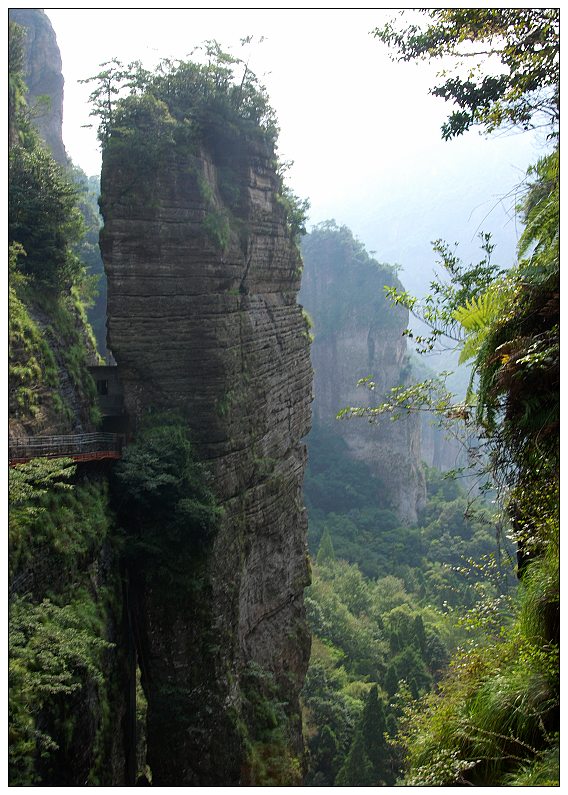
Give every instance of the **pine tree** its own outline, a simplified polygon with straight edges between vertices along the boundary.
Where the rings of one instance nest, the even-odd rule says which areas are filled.
[[[317,769],[325,776],[326,782],[333,782],[337,767],[337,758],[339,750],[339,743],[335,734],[329,725],[325,724],[319,735],[316,752],[317,758]]]
[[[319,546],[316,559],[317,565],[323,565],[335,562],[336,558],[330,533],[329,528],[325,527]]]
[[[417,614],[414,619],[413,624],[413,634],[415,642],[421,653],[423,656],[426,649],[426,637],[424,625],[423,620],[420,614]]]
[[[392,663],[387,669],[384,681],[384,687],[386,691],[390,698],[392,698],[398,689],[399,676],[396,668]]]
[[[387,766],[388,750],[385,738],[386,724],[385,713],[383,701],[379,698],[377,685],[374,685],[369,692],[362,717],[361,728],[365,744],[365,749],[373,769],[374,782],[384,781]]]
[[[335,786],[373,786],[375,783],[373,773],[373,767],[370,761],[365,748],[365,740],[361,731],[359,729],[355,735],[346,759],[335,780]]]

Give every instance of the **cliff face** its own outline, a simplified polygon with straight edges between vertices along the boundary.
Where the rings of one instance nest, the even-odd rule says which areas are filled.
[[[53,222],[53,217],[46,218],[58,204],[59,196],[49,197],[50,184],[39,166],[32,167],[27,159],[17,154],[23,149],[12,141],[8,190],[15,195],[30,193],[25,201],[10,202],[9,242],[22,244],[26,254],[17,255],[14,263],[35,257],[40,263],[27,291],[17,290],[17,280],[10,279],[9,302],[9,437],[73,433],[93,430],[94,385],[85,367],[97,363],[96,349],[82,309],[69,287],[59,294],[36,283],[44,271],[54,270],[50,259],[60,254],[65,231],[54,234],[47,247],[44,226]],[[43,11],[36,9],[10,9],[9,18],[25,30],[22,74],[27,90],[27,104],[31,109],[39,96],[47,95],[50,109],[39,116],[34,109],[33,118],[40,135],[50,148],[53,158],[63,164],[68,163],[62,140],[63,79],[60,53],[51,23]],[[60,215],[62,224],[74,209],[69,205]],[[11,119],[11,126],[15,128],[18,119]],[[38,256],[37,248],[43,244],[44,248]]]
[[[27,101],[30,108],[35,106],[34,123],[42,137],[49,147],[55,160],[61,164],[67,163],[68,159],[62,139],[63,99],[63,80],[61,57],[54,30],[49,19],[41,9],[30,9],[14,8],[9,10],[9,19],[26,29],[24,77],[28,88]],[[48,105],[40,108],[36,103],[38,98],[48,96]]]
[[[109,509],[105,465],[80,464],[76,467],[59,460],[42,459],[9,468],[9,780],[11,786],[122,786],[134,776],[127,768],[126,753],[129,738],[128,691],[129,668],[127,623],[122,609],[122,583],[113,515]],[[61,195],[69,195],[66,180],[37,136],[21,136],[14,102],[12,109],[9,169],[9,433],[11,438],[79,433],[94,430],[96,390],[86,365],[96,362],[96,352],[72,277],[61,278],[70,247],[78,241],[69,232],[69,219],[76,210],[73,198],[62,202]],[[15,64],[12,76],[29,80],[31,99],[44,92],[52,96],[56,112],[47,128],[39,130],[63,161],[65,157],[61,142],[62,63],[49,20],[38,10],[12,9],[9,16],[26,28],[27,75],[22,75]],[[36,263],[26,271],[25,262]]]
[[[143,562],[134,574],[143,681],[148,699],[148,758],[156,785],[251,783],[250,754],[244,752],[242,723],[254,742],[256,729],[245,704],[252,674],[261,671],[272,680],[276,700],[287,703],[287,746],[295,756],[302,750],[298,697],[309,658],[309,637],[304,620],[303,591],[309,580],[302,484],[306,453],[301,439],[309,430],[312,374],[306,325],[296,301],[300,275],[300,256],[286,228],[284,210],[278,199],[278,182],[267,146],[241,136],[229,147],[201,146],[192,154],[172,144],[163,151],[158,165],[144,169],[108,152],[103,159],[101,248],[108,278],[108,343],[120,369],[127,408],[134,423],[148,410],[175,409],[184,416],[201,458],[212,472],[214,489],[224,513],[219,529],[201,564],[202,589],[186,605],[168,603],[148,585]],[[172,721],[172,709],[183,715],[184,731]],[[171,697],[164,696],[164,683],[169,683]]]
[[[411,417],[392,423],[386,417],[374,425],[360,419],[336,421],[338,410],[350,406],[376,405],[389,389],[404,382],[407,360],[406,341],[402,334],[408,319],[406,310],[392,308],[384,296],[383,285],[402,287],[390,270],[371,259],[347,229],[328,224],[313,231],[304,241],[304,272],[300,300],[313,318],[315,335],[312,347],[312,360],[315,372],[313,422],[326,426],[345,439],[353,458],[364,461],[377,478],[377,498],[379,503],[390,503],[402,521],[413,523],[425,496],[424,478],[421,467],[420,426],[417,418]],[[356,386],[359,380],[369,377],[377,384],[373,392]]]

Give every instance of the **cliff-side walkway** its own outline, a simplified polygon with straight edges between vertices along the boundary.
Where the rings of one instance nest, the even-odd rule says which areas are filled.
[[[84,433],[73,435],[24,437],[9,441],[9,462],[11,466],[26,462],[33,458],[53,458],[68,457],[78,462],[83,461],[92,461],[104,459],[121,459],[124,438],[121,434],[105,433]]]

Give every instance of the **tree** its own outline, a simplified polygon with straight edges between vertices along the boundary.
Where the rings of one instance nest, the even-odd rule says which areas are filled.
[[[330,532],[328,527],[325,527],[320,543],[316,559],[318,565],[324,565],[334,563],[336,559]]]
[[[9,111],[10,145],[8,168],[8,241],[10,245],[19,244],[26,254],[18,262],[18,270],[31,277],[35,286],[57,291],[67,291],[83,278],[84,268],[73,249],[83,233],[82,219],[77,204],[77,192],[63,167],[56,163],[30,123],[27,112],[23,74],[23,29],[11,22],[9,41]]]
[[[373,685],[368,695],[361,721],[361,729],[365,744],[365,749],[373,769],[374,783],[382,782],[388,783],[388,773],[389,751],[385,737],[386,727],[386,721],[383,700],[379,698],[377,685]]]
[[[397,670],[395,665],[392,662],[388,667],[386,671],[384,682],[384,688],[391,699],[394,696],[398,689],[399,680],[400,678]]]
[[[376,784],[373,773],[373,766],[367,754],[365,746],[365,740],[361,731],[359,729],[356,733],[345,761],[335,779],[335,786],[372,786]]]
[[[428,19],[425,28],[413,23],[405,26],[392,21],[374,32],[374,36],[395,50],[393,58],[404,61],[454,58],[455,65],[454,74],[440,73],[446,80],[430,90],[432,94],[453,102],[460,109],[452,112],[442,129],[442,137],[447,139],[460,135],[476,124],[489,133],[501,127],[514,126],[527,130],[538,126],[547,126],[553,136],[557,135],[559,119],[559,9],[537,8],[486,8],[461,9],[421,9]],[[483,61],[493,63],[498,58],[501,70],[496,74],[488,74]]]
[[[98,135],[104,147],[108,146],[114,137],[120,137],[124,130],[122,114],[124,103],[133,98],[152,97],[168,106],[170,111],[186,128],[204,126],[221,134],[220,124],[230,121],[252,132],[260,129],[270,142],[275,143],[278,131],[274,112],[269,103],[266,91],[254,73],[243,60],[224,51],[216,40],[209,40],[197,49],[203,51],[207,59],[205,64],[194,61],[178,62],[162,59],[153,74],[145,69],[139,60],[126,65],[116,58],[102,64],[98,74],[81,81],[95,86],[89,98],[92,105],[91,115],[99,118]]]
[[[98,137],[103,143],[108,140],[114,123],[114,113],[116,104],[120,95],[124,93],[124,89],[130,88],[133,93],[136,89],[135,70],[138,63],[136,62],[126,66],[117,58],[113,58],[109,61],[101,64],[101,71],[95,76],[79,81],[81,83],[96,83],[95,87],[89,97],[92,108],[90,115],[98,117],[99,121]],[[137,85],[142,85],[140,80]]]
[[[182,586],[188,570],[188,563],[211,537],[217,527],[220,514],[205,466],[198,461],[182,418],[171,412],[146,414],[139,427],[135,441],[129,445],[113,472],[113,483],[121,516],[126,526],[133,528],[128,538],[127,555],[134,559],[152,562],[156,572],[161,569],[177,578]]]
[[[325,781],[328,785],[333,782],[337,768],[337,759],[339,751],[339,743],[336,734],[328,724],[324,725],[311,748],[311,752],[313,757],[313,766],[325,777]]]
[[[426,647],[426,638],[424,625],[422,617],[420,614],[417,614],[414,619],[413,624],[413,636],[416,643],[421,654],[424,655]]]

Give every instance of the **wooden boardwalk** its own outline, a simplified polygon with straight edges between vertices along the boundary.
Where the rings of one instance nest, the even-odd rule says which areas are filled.
[[[33,458],[56,458],[67,457],[79,462],[121,458],[124,438],[122,435],[110,433],[85,433],[73,435],[51,436],[23,437],[9,441],[9,462],[11,466],[27,462]]]

